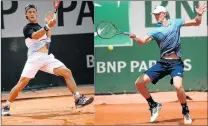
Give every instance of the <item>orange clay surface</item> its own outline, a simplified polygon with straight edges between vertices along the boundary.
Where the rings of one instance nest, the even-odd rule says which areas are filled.
[[[95,117],[95,125],[100,125],[102,124],[111,125],[156,125],[183,124],[183,118],[181,112],[181,106],[179,102],[177,100],[176,93],[174,92],[160,92],[158,93],[152,93],[152,97],[157,101],[161,103],[162,103],[163,106],[157,119],[157,123],[149,123],[150,115],[149,106],[140,94],[132,94],[112,95],[108,95],[102,96],[98,95],[96,96],[95,107],[96,114]],[[193,100],[188,99],[188,104],[191,114],[193,122],[192,124],[197,125],[207,125],[207,117],[208,119],[207,112],[207,92],[187,92],[189,93],[185,93]]]
[[[7,117],[2,117],[2,124],[5,125],[71,125],[88,125],[111,124],[109,125],[118,124],[125,125],[129,124],[142,125],[152,125],[149,123],[150,113],[148,110],[148,106],[145,99],[139,94],[133,94],[111,95],[96,95],[94,103],[88,106],[81,108],[75,109],[74,104],[74,100],[70,93],[66,87],[60,87],[34,92],[28,92],[20,93],[16,101],[12,103],[11,108],[11,116]],[[159,116],[156,123],[151,124],[156,125],[162,124],[166,125],[171,124],[183,124],[183,119],[181,113],[181,107],[177,100],[176,93],[174,92],[160,92],[156,93],[151,93],[152,97],[158,102],[162,103],[163,107],[162,108]],[[187,92],[186,94],[190,99],[187,100],[188,104],[193,120],[193,125],[200,125],[198,124],[207,125],[207,92]],[[94,90],[94,86],[89,86],[87,87],[80,87],[80,93],[89,96],[93,96]],[[4,103],[8,96],[8,93],[2,95],[2,103]]]
[[[71,94],[66,87],[57,87],[59,88],[54,88],[36,92],[30,92],[32,91],[21,93],[20,94],[16,101],[11,104],[11,113],[10,111],[11,116],[2,117],[2,125],[90,125],[94,124],[94,115],[95,113],[93,104],[86,106],[82,108],[78,108],[76,109],[74,105],[74,100]],[[93,96],[94,90],[94,86],[89,86],[91,87],[80,87],[80,93],[85,94],[87,95],[85,96]],[[2,94],[2,103],[4,103],[8,96],[8,94]]]

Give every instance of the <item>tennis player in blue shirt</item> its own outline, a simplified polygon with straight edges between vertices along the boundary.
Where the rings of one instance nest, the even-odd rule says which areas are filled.
[[[134,34],[130,34],[130,38],[134,39],[138,44],[142,45],[146,44],[154,39],[157,43],[160,49],[160,60],[153,66],[137,79],[135,83],[137,89],[141,94],[147,101],[150,107],[151,116],[150,121],[151,122],[155,122],[159,114],[159,112],[162,106],[160,103],[154,101],[151,96],[146,86],[147,84],[151,82],[151,83],[155,84],[161,79],[167,75],[170,75],[172,79],[171,80],[171,84],[173,84],[176,90],[177,94],[177,96],[181,104],[182,108],[182,112],[184,119],[184,124],[191,124],[192,120],[190,114],[186,101],[186,97],[185,92],[182,85],[183,73],[184,65],[182,60],[181,59],[182,56],[180,34],[180,28],[183,26],[199,26],[201,23],[202,18],[202,14],[204,13],[207,6],[204,4],[203,6],[199,5],[199,7],[195,9],[197,13],[197,15],[194,19],[186,21],[183,19],[168,19],[168,13],[165,7],[161,6],[157,6],[153,11],[152,14],[154,14],[155,18],[156,19],[158,23],[158,27],[153,30],[154,31],[148,32],[146,36],[142,38],[138,37]]]

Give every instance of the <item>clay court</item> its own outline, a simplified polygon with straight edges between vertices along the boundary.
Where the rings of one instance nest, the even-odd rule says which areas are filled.
[[[159,116],[156,123],[149,123],[150,115],[150,113],[148,105],[143,97],[139,94],[131,94],[111,95],[97,95],[95,101],[95,109],[96,113],[95,118],[95,124],[97,125],[102,124],[111,125],[109,124],[122,125],[156,125],[183,124],[183,118],[181,112],[181,106],[177,100],[176,93],[174,92],[160,92],[156,93],[152,93],[152,97],[156,99],[157,101],[162,103],[163,107],[162,108]],[[187,95],[192,99],[188,99],[188,104],[190,109],[193,122],[192,124],[197,125],[207,125],[207,102],[207,92],[188,92]]]
[[[20,93],[17,99],[11,106],[11,116],[6,117],[2,117],[2,125],[57,125],[90,125],[94,124],[94,105],[92,104],[88,106],[81,108],[75,109],[74,100],[71,94],[67,88],[65,87],[53,87],[55,88],[50,88],[46,90],[35,91],[29,91]],[[81,94],[85,94],[87,96],[94,96],[94,86],[89,86],[85,87],[81,86],[83,87],[79,87],[80,91]],[[2,94],[2,103],[4,103],[8,96],[8,93],[4,94]]]

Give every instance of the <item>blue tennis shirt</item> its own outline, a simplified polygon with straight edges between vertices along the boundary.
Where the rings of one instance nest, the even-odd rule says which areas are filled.
[[[153,38],[157,43],[160,49],[160,56],[162,57],[168,55],[175,52],[178,57],[182,57],[181,47],[180,34],[180,29],[184,24],[185,20],[183,19],[169,19],[167,24],[166,26],[160,25],[152,31],[147,34],[149,36]]]

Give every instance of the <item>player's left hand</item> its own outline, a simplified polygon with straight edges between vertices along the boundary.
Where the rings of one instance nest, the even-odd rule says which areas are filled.
[[[45,18],[45,22],[46,24],[50,23],[51,20],[56,20],[56,14],[54,13],[51,13],[47,14]]]
[[[202,5],[201,6],[199,2],[198,4],[198,8],[197,9],[195,5],[195,9],[198,15],[200,16],[206,11],[207,7],[206,3],[205,3]]]

